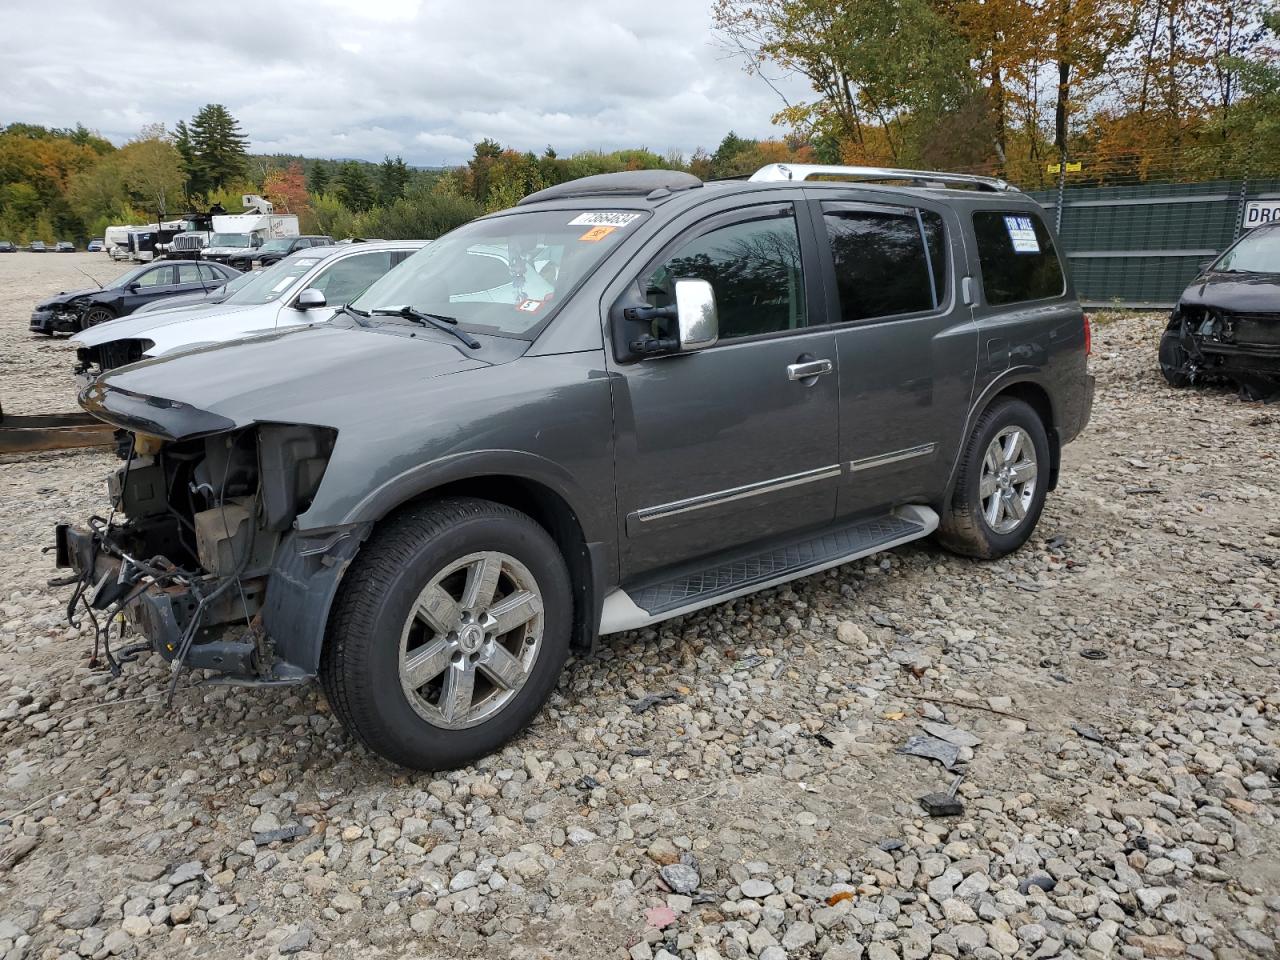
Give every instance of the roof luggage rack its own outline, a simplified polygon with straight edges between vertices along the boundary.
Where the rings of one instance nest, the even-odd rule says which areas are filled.
[[[830,176],[867,181],[906,181],[925,187],[942,188],[950,186],[961,186],[997,192],[1019,192],[1017,188],[1001,179],[976,175],[878,167],[800,164],[771,164],[757,170],[748,180],[756,182],[801,181],[816,177]]]
[[[552,199],[581,198],[610,195],[619,196],[642,196],[648,199],[657,199],[673,192],[702,187],[702,180],[686,172],[661,169],[628,171],[587,176],[546,188],[521,199],[517,205],[524,205]]]

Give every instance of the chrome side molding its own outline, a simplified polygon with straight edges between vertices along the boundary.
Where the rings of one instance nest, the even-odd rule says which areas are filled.
[[[824,467],[701,495],[637,510],[632,516],[642,523],[735,501],[826,479],[838,477],[841,473],[840,463]]]
[[[925,457],[932,455],[936,447],[936,443],[928,443],[852,461],[849,464],[850,473],[868,470],[911,459]]]

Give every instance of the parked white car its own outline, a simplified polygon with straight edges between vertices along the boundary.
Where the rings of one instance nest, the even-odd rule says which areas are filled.
[[[154,312],[102,323],[71,338],[77,349],[76,373],[83,378],[92,378],[107,370],[145,358],[161,356],[179,350],[242,338],[291,326],[325,322],[333,316],[334,308],[350,302],[373,282],[426,245],[430,241],[389,241],[317,248],[293,254],[273,266],[250,275],[222,302]]]

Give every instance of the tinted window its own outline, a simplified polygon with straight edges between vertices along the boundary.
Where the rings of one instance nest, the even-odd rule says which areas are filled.
[[[919,222],[914,210],[897,213],[867,210],[830,210],[824,204],[824,220],[832,249],[842,322],[930,310],[934,308],[933,285]]]
[[[199,264],[201,278],[205,281],[219,282],[225,279],[225,276],[209,264]]]
[[[806,304],[798,235],[792,212],[733,224],[703,234],[681,248],[646,278],[646,296],[655,307],[674,304],[674,284],[677,279],[703,279],[710,283],[715,293],[721,340],[799,328],[806,323]]]
[[[949,260],[949,252],[946,242],[946,234],[942,216],[934,212],[921,210],[920,215],[925,235],[930,264],[933,273],[935,284],[936,300],[938,305],[944,302],[947,296],[947,276]]]
[[[1062,295],[1064,288],[1063,273],[1051,238],[1040,217],[1032,213],[1020,211],[1016,213],[986,211],[974,213],[973,219],[982,274],[982,281],[986,302],[995,305],[1050,298]]]
[[[384,275],[390,268],[390,254],[386,250],[343,258],[315,278],[308,286],[324,291],[327,304],[334,306],[351,302],[375,280]]]

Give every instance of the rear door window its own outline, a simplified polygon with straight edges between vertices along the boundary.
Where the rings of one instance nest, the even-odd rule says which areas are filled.
[[[1064,275],[1052,238],[1040,217],[1032,212],[1021,210],[979,211],[972,214],[981,270],[984,295],[988,304],[1000,305],[1059,297],[1065,291]]]
[[[946,271],[945,229],[940,216],[927,210],[919,213],[913,208],[878,207],[836,203],[823,203],[823,219],[831,251],[840,306],[839,321],[848,323],[874,318],[931,311],[945,299]]]
[[[177,265],[178,275],[177,283],[185,285],[192,284],[198,284],[202,282],[201,271],[200,265],[193,262],[185,262]]]

